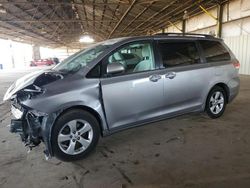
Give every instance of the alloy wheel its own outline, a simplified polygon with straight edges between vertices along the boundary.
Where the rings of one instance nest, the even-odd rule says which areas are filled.
[[[87,121],[81,119],[77,119],[68,122],[60,129],[57,140],[58,142],[59,148],[65,153],[71,155],[76,155],[86,150],[91,143],[93,138],[93,130],[91,126]]]
[[[209,103],[209,107],[211,112],[214,114],[219,114],[222,110],[223,109],[225,100],[224,99],[223,93],[219,91],[215,91],[217,92],[214,92],[211,96]]]

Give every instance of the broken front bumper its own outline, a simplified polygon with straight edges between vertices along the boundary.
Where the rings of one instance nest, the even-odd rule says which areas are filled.
[[[35,111],[35,110],[27,108],[27,109],[22,106],[16,107],[18,105],[12,105],[12,112],[13,116],[17,119],[12,119],[11,121],[10,128],[10,132],[20,134],[21,138],[21,139],[29,149],[31,149],[36,146],[38,146],[42,141],[45,145],[45,149],[44,154],[45,152],[47,158],[53,156],[51,144],[51,135],[51,129],[56,117],[56,115],[55,114],[49,115],[45,113]]]

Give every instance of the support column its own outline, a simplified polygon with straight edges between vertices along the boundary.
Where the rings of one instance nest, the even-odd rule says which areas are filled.
[[[186,32],[186,19],[183,19],[182,22],[182,33],[185,34]]]
[[[162,28],[162,33],[165,33],[165,28]]]
[[[223,6],[224,5],[220,4],[218,6],[218,11],[217,16],[218,14],[217,19],[217,36],[220,37],[222,36],[222,26],[223,12]]]
[[[34,45],[32,49],[33,55],[32,53],[33,60],[37,60],[41,59],[40,52],[40,46],[36,45]]]
[[[15,68],[15,62],[14,57],[14,53],[12,44],[12,40],[9,40],[9,45],[10,49],[9,47],[11,54],[12,69],[13,68]]]
[[[189,17],[188,15],[188,11],[186,9],[184,12],[182,23],[182,33],[185,34],[186,32],[186,27],[187,21]]]

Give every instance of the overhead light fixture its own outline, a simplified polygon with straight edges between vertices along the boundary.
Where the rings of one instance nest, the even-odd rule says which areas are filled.
[[[43,27],[41,30],[41,34],[46,34],[47,33],[45,29]]]
[[[189,18],[188,11],[186,9],[184,12],[183,19],[186,20]]]
[[[2,4],[0,4],[0,13],[6,14],[7,12],[5,8],[4,8]]]
[[[85,35],[81,37],[79,41],[79,42],[84,43],[93,43],[94,41],[94,40],[91,36],[87,35]]]
[[[18,37],[13,40],[18,41],[20,42],[25,41],[21,38]]]

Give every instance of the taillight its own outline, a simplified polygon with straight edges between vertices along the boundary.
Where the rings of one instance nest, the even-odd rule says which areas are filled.
[[[233,64],[236,69],[239,69],[240,68],[240,64],[238,60],[234,60],[236,61],[233,61]]]

